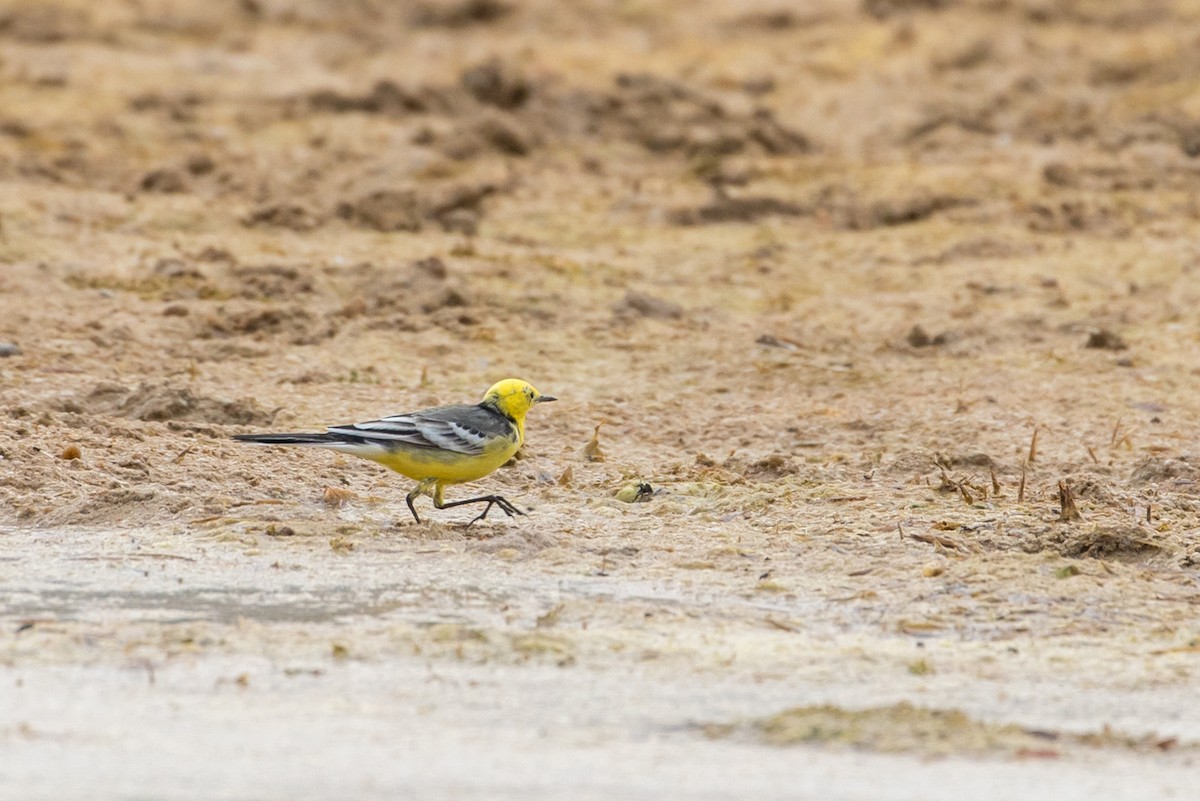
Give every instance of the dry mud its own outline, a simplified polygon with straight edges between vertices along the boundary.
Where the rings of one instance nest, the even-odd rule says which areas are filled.
[[[1200,386],[1200,67],[1194,2],[884,0],[775,3],[426,2],[13,0],[0,10],[0,729],[0,784],[12,798],[608,798],[1145,798],[1194,793],[1200,726],[1194,712],[1200,656]],[[476,398],[494,379],[522,376],[561,401],[534,411],[520,458],[472,488],[503,493],[529,514],[459,529],[464,510],[408,518],[403,478],[334,454],[240,448],[229,434],[314,427]]]

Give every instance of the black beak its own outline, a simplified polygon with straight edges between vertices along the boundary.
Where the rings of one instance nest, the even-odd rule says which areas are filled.
[[[556,401],[558,399],[553,396],[540,395],[535,401],[535,403],[540,403]]]

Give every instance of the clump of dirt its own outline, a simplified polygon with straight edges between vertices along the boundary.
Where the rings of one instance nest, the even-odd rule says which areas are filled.
[[[416,192],[411,190],[379,190],[360,197],[353,201],[343,201],[337,208],[338,216],[360,226],[383,232],[404,231],[417,232],[422,226],[421,202]]]
[[[522,73],[512,65],[497,59],[491,59],[464,72],[460,81],[469,94],[481,103],[496,106],[503,109],[515,109],[525,104],[530,95],[530,86]]]
[[[918,348],[937,347],[946,344],[951,341],[952,337],[948,332],[942,332],[931,336],[921,325],[917,324],[912,327],[905,338],[906,343],[913,348]]]
[[[1143,562],[1164,553],[1167,547],[1152,536],[1151,532],[1133,525],[1100,527],[1081,531],[1072,530],[1066,533],[1056,548],[1063,556],[1108,559],[1124,561]]]
[[[1134,467],[1130,478],[1133,483],[1144,485],[1168,484],[1176,488],[1195,488],[1200,477],[1200,469],[1190,456],[1182,455],[1177,457],[1150,456]]]
[[[274,417],[274,413],[263,409],[255,400],[248,398],[230,401],[195,395],[190,388],[146,382],[133,389],[114,383],[102,383],[93,388],[82,402],[69,401],[63,405],[63,410],[121,417],[147,422],[180,421],[227,425],[267,425]]]
[[[1142,170],[1126,165],[1071,165],[1060,162],[1054,162],[1043,167],[1043,179],[1048,183],[1056,186],[1073,189],[1085,188],[1098,191],[1113,192],[1175,188],[1170,182],[1176,180],[1182,183],[1195,179],[1195,171],[1187,170],[1175,175],[1165,175],[1156,171]]]
[[[1009,259],[1027,256],[1037,253],[1040,247],[1037,243],[1019,243],[1004,239],[982,236],[955,243],[930,260],[934,263],[939,264],[956,263],[964,260]],[[991,290],[990,294],[995,294],[997,288]]]
[[[683,308],[675,303],[646,293],[630,290],[626,295],[614,308],[615,315],[619,318],[642,317],[669,320],[681,319],[684,315]]]
[[[248,227],[277,227],[299,232],[311,231],[319,227],[323,222],[322,216],[297,203],[282,202],[265,204],[251,211],[242,219],[242,223]]]
[[[944,9],[950,6],[950,0],[863,0],[862,7],[865,12],[877,19],[884,20],[896,15],[918,11],[934,11]]]
[[[494,183],[454,185],[436,191],[421,193],[411,189],[389,189],[373,191],[355,199],[339,203],[336,209],[337,216],[357,226],[383,232],[420,232],[426,222],[435,222],[444,230],[472,234],[476,232],[483,215],[482,201],[499,190]]]
[[[426,27],[460,28],[475,25],[489,24],[501,20],[513,11],[508,5],[494,0],[459,0],[455,2],[424,2],[417,5],[411,17],[413,24]]]
[[[331,316],[322,316],[302,304],[293,304],[245,307],[231,304],[222,305],[195,322],[196,337],[203,339],[249,336],[257,340],[280,337],[295,345],[311,345],[334,336],[338,330],[338,322]]]
[[[946,456],[931,450],[917,449],[906,449],[895,452],[882,466],[888,473],[915,481],[921,480],[932,471],[936,471],[940,463],[950,465],[942,460],[954,461],[955,455]],[[852,421],[848,426],[854,429],[862,429],[867,425],[861,421]]]
[[[1125,493],[1118,490],[1110,476],[1096,472],[1089,473],[1085,472],[1072,474],[1067,481],[1073,493],[1079,497],[1104,507],[1113,507],[1125,504],[1128,500]]]
[[[184,259],[172,256],[157,259],[149,269],[140,267],[132,275],[119,277],[102,273],[69,273],[65,280],[75,287],[131,293],[147,299],[171,300],[191,300],[212,298],[221,295],[221,289],[208,273]]]
[[[852,230],[868,230],[880,227],[891,227],[911,224],[926,220],[942,212],[976,205],[979,201],[969,197],[926,191],[921,191],[896,197],[876,198],[863,197],[859,192],[839,185],[822,187],[811,204],[815,210],[833,221],[840,227]]]
[[[500,191],[500,187],[492,183],[480,183],[448,186],[428,197],[424,206],[426,218],[436,222],[444,231],[472,235],[476,233],[484,215],[483,201]]]
[[[792,155],[809,153],[815,148],[810,138],[779,123],[769,109],[761,108],[749,114],[728,111],[722,103],[683,83],[646,73],[618,75],[615,92],[589,99],[587,132],[593,135],[617,135],[637,143],[653,153],[676,153],[690,157],[731,155],[752,149],[770,155]]]
[[[180,193],[185,191],[187,187],[184,177],[179,171],[168,168],[160,168],[146,174],[140,181],[139,187],[143,192],[173,193]]]
[[[351,268],[345,278],[347,284],[353,287],[353,298],[338,312],[343,317],[378,316],[402,312],[412,315],[426,315],[445,309],[460,309],[473,305],[474,301],[468,287],[462,280],[452,277],[444,261],[437,257],[415,260],[404,266],[387,266],[365,263]]]
[[[428,110],[430,104],[418,94],[407,91],[392,81],[388,80],[379,80],[367,93],[356,95],[326,89],[313,92],[303,98],[305,104],[311,112],[342,113],[355,112],[401,116]]]
[[[1117,334],[1107,329],[1101,329],[1090,333],[1085,344],[1085,348],[1112,350],[1116,351],[1125,350],[1129,347],[1124,339]]]
[[[722,192],[717,192],[711,202],[702,206],[674,209],[668,212],[668,219],[674,224],[688,226],[742,222],[753,222],[766,217],[791,217],[804,215],[811,212],[806,206],[773,197],[763,196],[734,197]]]
[[[980,469],[1001,472],[1005,470],[999,462],[986,452],[956,452],[948,454],[938,454],[933,458],[937,464],[949,469]]]
[[[21,7],[14,7],[0,11],[0,31],[7,37],[17,41],[35,44],[51,44],[85,36],[91,29],[91,16],[82,10],[32,4]]]
[[[300,295],[306,295],[314,293],[314,281],[311,267],[307,265],[301,266],[266,264],[233,267],[228,273],[236,288],[233,293],[243,298],[261,300],[288,300]]]
[[[750,460],[733,457],[725,461],[722,467],[753,480],[768,481],[794,475],[800,472],[800,468],[793,459],[784,454],[774,453],[761,458]]]
[[[181,510],[189,505],[186,501],[182,501],[173,493],[166,492],[159,483],[143,482],[127,486],[100,490],[92,493],[70,510],[70,514],[77,519],[86,520],[93,524],[112,524],[137,518],[151,512],[154,508],[165,503],[175,505]]]
[[[976,543],[989,550],[1019,550],[1028,553],[1054,552],[1068,558],[1097,559],[1147,565],[1167,563],[1176,558],[1181,551],[1179,543],[1170,536],[1159,533],[1149,528],[1127,523],[1089,522],[1086,518],[1082,521],[1025,527],[985,534],[975,539]]]
[[[1026,223],[1030,230],[1043,233],[1093,232],[1118,237],[1128,235],[1135,225],[1145,224],[1153,218],[1148,210],[1119,208],[1108,200],[1094,199],[1064,199],[1030,204],[1026,216]]]
[[[431,131],[424,132],[421,136],[422,143],[433,145],[450,158],[461,161],[470,160],[488,152],[494,152],[503,155],[521,157],[528,155],[535,148],[536,136],[513,115],[498,113],[489,113],[456,127],[455,131],[449,135],[441,136]]]

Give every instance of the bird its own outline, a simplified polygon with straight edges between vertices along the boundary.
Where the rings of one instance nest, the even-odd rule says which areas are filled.
[[[443,494],[447,486],[479,480],[507,462],[524,443],[526,413],[535,405],[558,399],[543,394],[526,381],[510,378],[492,384],[479,404],[443,406],[352,424],[330,426],[322,433],[282,433],[234,435],[236,441],[260,445],[288,445],[324,448],[372,460],[417,482],[405,501],[417,524],[421,521],[413,502],[423,493],[431,496],[434,507],[440,510],[470,504],[487,503],[482,512],[465,525],[485,519],[492,506],[497,506],[508,516],[525,514],[501,495],[494,494],[447,502]]]

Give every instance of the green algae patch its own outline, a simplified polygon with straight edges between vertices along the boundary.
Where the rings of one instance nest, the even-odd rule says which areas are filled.
[[[928,709],[907,703],[854,711],[830,705],[792,708],[755,722],[752,727],[768,743],[781,746],[804,744],[841,746],[885,753],[913,752],[930,755],[981,754],[1046,746],[1046,738],[1032,734],[1014,725],[997,725],[980,722],[957,710]]]
[[[850,749],[882,753],[906,753],[929,757],[954,756],[1007,756],[1027,758],[1055,758],[1072,748],[1117,748],[1144,751],[1196,747],[1152,734],[1136,737],[1105,727],[1102,731],[1078,734],[1028,728],[1015,724],[995,724],[976,720],[960,710],[931,709],[904,702],[893,705],[856,710],[830,705],[798,707],[752,721],[745,727],[714,724],[703,728],[707,736],[724,737],[748,730],[754,738],[781,747],[803,745]]]

